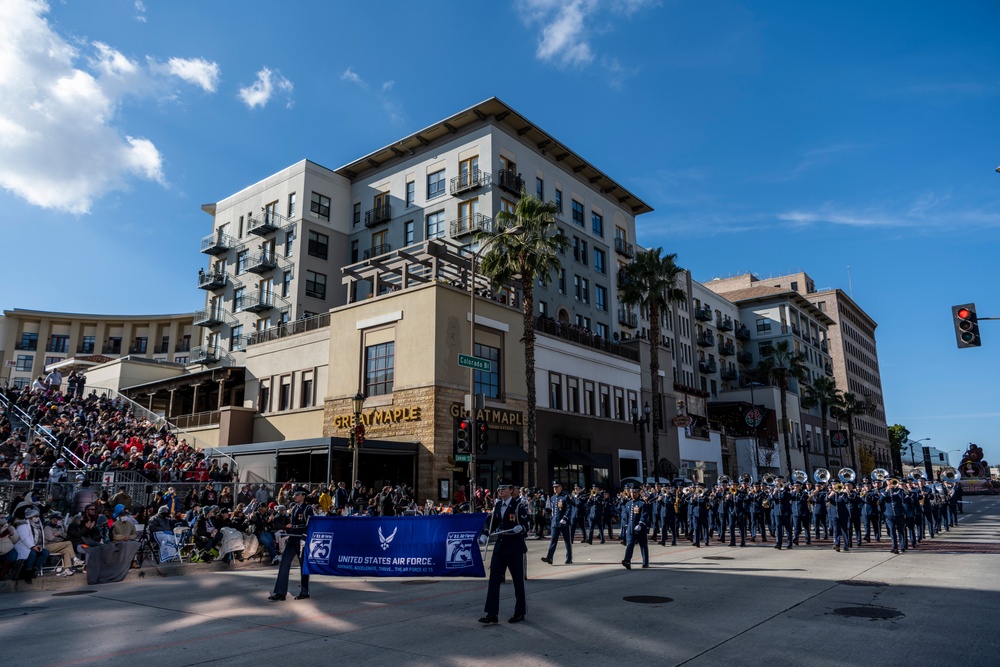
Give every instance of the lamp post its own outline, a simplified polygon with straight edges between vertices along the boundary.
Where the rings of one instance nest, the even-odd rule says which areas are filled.
[[[754,419],[754,441],[755,459],[753,469],[755,474],[759,477],[760,454],[760,447],[759,428],[760,424],[763,420],[763,411],[757,411],[761,414],[759,419]],[[751,380],[746,383],[750,390],[752,409],[757,410],[754,394],[754,386],[766,386],[762,383]],[[769,462],[768,467],[771,467]]]
[[[478,249],[471,252],[469,289],[470,297],[470,345],[469,352],[470,356],[475,357],[476,304],[476,265],[479,255],[496,240],[522,231],[523,225],[515,225],[504,229],[494,236],[490,237],[483,242]],[[471,430],[470,437],[470,455],[469,470],[470,492],[469,498],[471,510],[475,511],[476,487],[477,475],[476,460],[478,445],[478,430],[476,425],[475,368],[469,368],[469,417]]]
[[[353,480],[359,480],[359,452],[363,444],[363,440],[359,442],[358,435],[360,426],[363,439],[363,427],[361,424],[361,413],[363,408],[365,397],[360,390],[352,399],[352,404],[354,415],[354,424],[350,432],[351,449],[353,450],[352,470]]]
[[[640,437],[641,456],[640,476],[644,487],[646,483],[646,439],[645,434],[650,428],[650,419],[651,407],[647,401],[643,408],[643,416],[639,417],[639,411],[637,405],[633,403],[631,412],[634,433],[637,429]]]
[[[924,441],[928,441],[932,438],[927,437],[915,441],[913,440],[908,441],[911,457],[911,466],[916,466],[915,456],[914,451],[914,446]]]

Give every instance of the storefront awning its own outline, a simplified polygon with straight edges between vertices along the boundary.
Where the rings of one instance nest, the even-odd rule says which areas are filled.
[[[243,455],[274,452],[280,455],[310,452],[327,452],[332,444],[334,451],[350,451],[348,438],[334,437],[332,438],[315,438],[234,445],[215,448],[214,451],[231,456],[236,457]],[[377,452],[383,454],[413,454],[417,452],[418,443],[366,439],[362,451]]]

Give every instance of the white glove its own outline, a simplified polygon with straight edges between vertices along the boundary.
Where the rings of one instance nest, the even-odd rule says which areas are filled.
[[[485,546],[488,542],[488,538],[486,535],[482,535],[479,537],[479,541],[480,545]]]
[[[564,519],[563,518],[560,522],[560,525],[566,525],[567,523],[568,522]]]
[[[514,535],[520,534],[524,532],[524,528],[520,525],[515,525],[511,531]]]

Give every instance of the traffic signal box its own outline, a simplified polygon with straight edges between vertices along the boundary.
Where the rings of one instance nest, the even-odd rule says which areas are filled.
[[[975,304],[971,303],[961,305],[953,306],[953,319],[957,343],[959,349],[981,346],[981,341]]]

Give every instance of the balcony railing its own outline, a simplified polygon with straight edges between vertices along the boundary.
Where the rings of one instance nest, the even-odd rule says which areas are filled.
[[[833,376],[834,372],[833,368],[831,364],[825,364],[824,367],[825,374],[829,376]]]
[[[218,346],[199,346],[191,349],[188,363],[207,364],[215,363],[221,359],[221,355]],[[176,425],[177,421],[175,416],[173,420]]]
[[[631,279],[628,270],[624,268],[618,270],[617,275],[617,286],[621,287],[629,285]]]
[[[591,331],[579,326],[567,323],[562,323],[546,316],[537,316],[535,320],[535,331],[554,336],[571,342],[601,350],[634,361],[639,361],[638,348],[631,345],[626,345],[606,339]]]
[[[102,347],[102,354],[121,354],[122,347],[121,342],[116,343],[107,344]]]
[[[96,347],[96,343],[85,343],[77,346],[77,354],[94,354]]]
[[[465,192],[474,190],[490,184],[490,174],[477,169],[451,178],[449,191],[451,195],[458,195]]]
[[[722,318],[717,320],[716,327],[720,331],[728,332],[733,330],[734,326],[733,320],[729,318]]]
[[[170,346],[169,342],[167,343],[162,343],[154,347],[153,352],[155,354],[168,354],[170,351]]]
[[[191,348],[189,339],[179,343],[175,345],[174,352],[177,353],[190,352]]]
[[[821,341],[820,345],[820,349],[824,352],[828,352],[828,341],[825,339]]]
[[[709,347],[715,345],[715,336],[710,332],[704,332],[699,334],[697,338],[697,344],[702,347]]]
[[[725,356],[733,356],[736,352],[735,346],[729,343],[725,343],[720,341],[718,345],[718,351],[720,355]]]
[[[638,318],[636,314],[624,309],[618,309],[618,320],[620,324],[634,329],[638,327]]]
[[[751,336],[750,331],[745,325],[740,324],[736,329],[734,335],[736,339],[741,340],[750,340]]]
[[[455,238],[469,234],[477,231],[481,231],[490,233],[494,232],[494,228],[493,219],[480,213],[476,213],[470,216],[465,216],[451,222],[450,225],[450,237]]]
[[[720,377],[722,381],[735,382],[738,378],[738,373],[736,369],[730,368],[724,368],[720,373]]]
[[[244,351],[247,346],[247,335],[239,335],[231,338],[230,341],[230,350],[233,352],[237,352]]]
[[[524,187],[524,181],[519,175],[508,169],[499,169],[496,184],[502,189],[517,196],[520,196]]]
[[[391,219],[391,204],[383,204],[365,212],[365,227],[368,228],[389,222]]]
[[[328,312],[309,318],[283,323],[260,332],[255,332],[249,335],[246,342],[248,346],[278,339],[297,334],[315,330],[330,326],[330,316]]]
[[[391,245],[387,243],[383,243],[364,250],[364,259],[368,259],[388,253],[391,249]]]
[[[60,340],[62,341],[52,342],[51,340],[45,349],[46,352],[61,353],[68,353],[69,347],[68,340]]]
[[[147,354],[148,344],[141,344],[139,345],[134,345],[130,346],[128,350],[129,354]]]
[[[195,311],[192,323],[196,326],[208,327],[210,328],[229,323],[235,324],[236,322],[227,311],[221,308],[214,308]]]
[[[699,362],[699,371],[703,373],[713,373],[717,372],[717,365],[715,361],[707,361],[703,360]]]
[[[227,277],[226,272],[220,272],[212,271],[206,272],[200,269],[198,276],[198,288],[206,290],[214,290],[226,287]]]
[[[199,427],[219,425],[221,418],[221,411],[215,411],[203,412],[190,415],[182,415],[171,417],[171,422],[179,429],[189,429]],[[204,360],[196,363],[212,363]],[[212,357],[212,361],[218,360]]]
[[[278,260],[276,254],[272,252],[255,253],[247,258],[247,263],[246,270],[259,275],[274,270],[278,265]]]
[[[15,350],[28,351],[37,351],[37,341],[32,341],[27,343],[19,342],[15,344]]]
[[[615,252],[628,258],[633,258],[635,254],[633,245],[622,238],[615,237]]]
[[[264,210],[259,215],[250,216],[247,222],[247,233],[259,236],[265,236],[276,231],[288,222],[279,214]]]
[[[201,252],[213,256],[224,254],[237,244],[230,236],[217,232],[206,236],[201,239]]]
[[[711,308],[707,307],[701,307],[695,309],[694,314],[695,318],[700,321],[707,322],[713,321],[714,317]]]
[[[741,352],[737,354],[737,360],[739,364],[746,366],[750,366],[753,362],[753,358],[752,353],[748,352]]]
[[[242,296],[242,303],[240,308],[233,308],[238,312],[243,311],[257,313],[264,312],[273,308],[287,305],[288,301],[273,293],[256,291]]]

